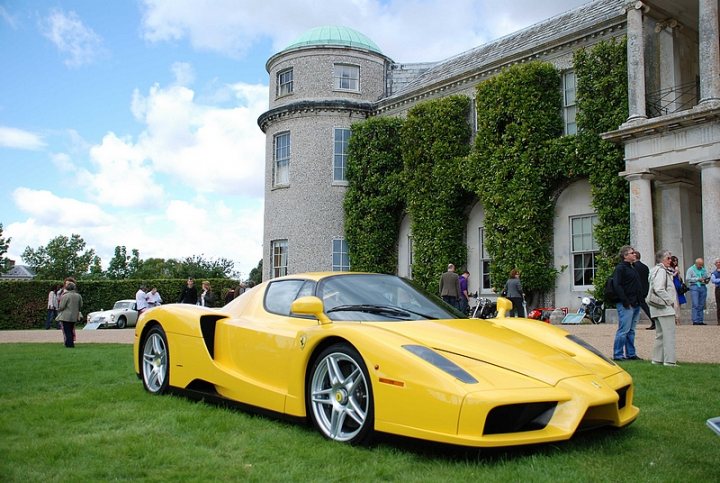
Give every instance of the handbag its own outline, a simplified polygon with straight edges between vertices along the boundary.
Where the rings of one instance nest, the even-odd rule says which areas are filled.
[[[678,294],[683,295],[689,291],[689,287],[684,283],[686,282],[681,281],[677,291]]]

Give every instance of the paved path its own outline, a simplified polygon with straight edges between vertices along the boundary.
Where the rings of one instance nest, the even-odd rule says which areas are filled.
[[[677,327],[677,358],[680,363],[685,362],[720,363],[720,327],[716,325],[700,326],[682,325]],[[611,356],[614,337],[617,326],[613,324],[601,324],[597,325],[566,325],[561,327],[582,338],[605,354]],[[115,343],[132,344],[134,340],[134,328],[128,329],[77,330],[77,344],[92,343]],[[62,345],[62,335],[60,330],[47,330],[0,331],[0,343],[35,342],[57,343]],[[641,322],[636,332],[636,347],[640,357],[648,360],[651,356],[652,348],[655,332],[647,330],[648,322]]]

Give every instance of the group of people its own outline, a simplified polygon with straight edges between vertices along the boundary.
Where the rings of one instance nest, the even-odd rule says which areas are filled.
[[[470,273],[466,270],[460,275],[456,274],[454,264],[450,263],[447,268],[447,271],[442,274],[440,278],[439,285],[440,296],[446,303],[459,310],[464,314],[468,312],[469,308],[468,280]]]
[[[58,323],[58,329],[62,330],[65,348],[73,348],[76,339],[75,324],[83,319],[81,310],[83,303],[82,297],[77,291],[76,280],[72,277],[67,277],[62,285],[56,285],[52,286],[48,294],[48,303],[47,316],[45,324],[46,331],[51,328],[54,320]]]
[[[618,313],[618,328],[614,339],[613,360],[642,360],[637,354],[634,343],[636,326],[642,309],[651,320],[651,326],[647,328],[656,330],[651,362],[658,365],[677,366],[675,346],[675,325],[680,323],[678,315],[681,306],[688,302],[683,292],[686,286],[692,302],[691,316],[693,325],[705,325],[704,314],[707,292],[707,284],[711,282],[715,285],[716,300],[720,300],[720,258],[715,260],[716,269],[711,275],[704,266],[704,260],[699,257],[687,271],[685,281],[682,280],[678,266],[678,258],[667,250],[659,250],[655,256],[655,266],[650,270],[641,260],[641,254],[631,246],[623,246],[620,251],[621,262],[616,266],[610,282],[617,299],[616,306]],[[718,312],[718,320],[720,324],[720,306]]]
[[[463,314],[467,314],[469,310],[469,304],[468,281],[470,274],[466,269],[461,275],[456,274],[454,264],[449,263],[446,271],[441,275],[439,283],[439,289],[441,298],[448,304],[460,310]],[[524,295],[520,278],[520,273],[517,269],[513,269],[503,291],[503,296],[507,297],[513,304],[513,308],[509,315],[516,317],[523,317],[526,315],[524,309]]]
[[[212,291],[210,281],[203,281],[201,284],[201,290],[199,293],[193,277],[189,277],[179,296],[178,303],[197,305],[208,307],[214,306],[217,299],[216,294]]]
[[[136,308],[139,316],[148,309],[158,306],[162,304],[162,298],[156,287],[153,286],[150,291],[147,291],[147,286],[143,283],[139,288],[135,296]]]

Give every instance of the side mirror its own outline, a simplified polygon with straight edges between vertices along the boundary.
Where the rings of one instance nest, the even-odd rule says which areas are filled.
[[[324,312],[324,306],[322,300],[315,296],[305,296],[299,298],[292,302],[291,307],[291,314],[310,315],[314,317],[322,324],[330,324],[332,322]]]
[[[497,318],[503,318],[507,317],[507,313],[512,309],[512,303],[509,299],[502,297],[498,297],[496,305],[497,309]]]

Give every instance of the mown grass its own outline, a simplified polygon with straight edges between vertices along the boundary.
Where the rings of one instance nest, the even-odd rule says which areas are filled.
[[[720,415],[718,388],[720,365],[686,364],[677,368],[655,367],[644,361],[624,364],[636,380],[636,403],[641,409],[640,419],[624,430],[601,430],[579,434],[568,442],[498,450],[474,450],[386,436],[369,449],[330,442],[305,425],[253,414],[245,411],[197,401],[181,396],[154,397],[144,392],[133,372],[130,345],[81,345],[70,351],[57,344],[2,344],[0,352],[0,481],[102,481],[106,480],[183,481],[231,480],[262,481],[506,481],[510,482],[537,481],[719,481],[720,439],[705,426],[705,419]]]

